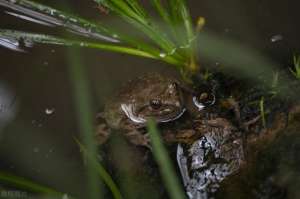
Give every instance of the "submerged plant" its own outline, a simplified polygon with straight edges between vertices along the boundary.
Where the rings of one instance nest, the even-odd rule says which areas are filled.
[[[200,69],[197,60],[195,44],[196,38],[196,33],[200,30],[204,23],[204,18],[199,18],[196,29],[193,25],[185,0],[167,0],[169,1],[153,0],[150,1],[157,12],[160,19],[154,18],[137,0],[94,0],[101,9],[110,14],[118,16],[124,21],[143,34],[148,39],[139,39],[131,35],[114,30],[103,23],[95,23],[32,1],[26,0],[18,0],[14,1],[0,0],[0,5],[4,6],[13,10],[13,12],[7,11],[8,14],[27,20],[44,25],[53,26],[60,26],[78,35],[87,37],[77,40],[55,36],[11,30],[0,29],[0,44],[15,50],[22,50],[19,43],[24,43],[26,48],[34,43],[52,44],[83,47],[101,49],[101,50],[118,52],[160,60],[177,67],[183,74],[188,75],[194,74]]]
[[[294,55],[293,57],[293,61],[294,69],[292,69],[290,68],[291,73],[299,80],[300,80],[300,56],[298,56]]]

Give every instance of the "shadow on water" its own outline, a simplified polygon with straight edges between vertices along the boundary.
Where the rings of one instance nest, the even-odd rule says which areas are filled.
[[[78,146],[74,143],[72,136],[77,136],[79,131],[79,125],[76,121],[76,113],[68,67],[68,48],[59,46],[48,46],[38,44],[26,49],[25,53],[12,52],[5,48],[0,48],[1,65],[0,74],[0,106],[0,135],[1,142],[0,149],[0,168],[50,186],[62,192],[71,193],[82,198],[85,194],[84,170]],[[299,52],[300,31],[297,25],[299,16],[295,0],[291,0],[283,2],[262,1],[241,2],[234,0],[223,2],[206,1],[196,2],[189,1],[194,20],[200,15],[205,17],[207,21],[206,30],[216,32],[223,37],[230,38],[245,46],[249,46],[253,49],[259,49],[257,53],[269,57],[271,61],[266,64],[271,67],[265,73],[270,74],[273,69],[282,69],[291,66],[292,54]],[[157,71],[177,76],[176,71],[160,62],[143,58],[98,51],[91,49],[80,49],[79,53],[82,59],[82,65],[86,66],[87,74],[91,87],[92,100],[91,104],[93,115],[102,108],[106,99],[125,81],[148,71]],[[271,182],[279,180],[274,186],[278,184],[288,187],[289,194],[283,192],[282,198],[298,198],[299,178],[299,171],[295,170],[299,166],[296,153],[298,148],[296,136],[293,134],[275,145],[273,151],[271,146],[268,151],[261,155],[262,159],[257,166],[257,179],[261,178],[266,185],[261,185],[268,187],[268,176],[259,176],[259,171],[267,168],[272,173]],[[238,65],[246,62],[243,58],[240,63],[234,59],[228,59],[228,57],[236,57],[237,53],[231,54],[226,42],[216,50],[217,56],[208,57],[214,48],[204,34],[203,39],[199,41],[200,48],[203,48],[200,58],[203,63],[210,65]],[[0,28],[42,32],[61,33],[61,29],[40,26],[5,13],[6,9],[0,7]],[[108,16],[99,13],[91,2],[69,0],[60,2],[54,5],[53,1],[43,1],[44,4],[63,9],[66,5],[70,5],[66,9],[75,11],[78,16],[84,16],[98,20],[113,20]],[[253,66],[262,63],[253,56],[248,58],[246,54],[238,58],[245,57],[248,65],[247,70],[241,68],[249,75],[253,75]],[[11,102],[17,104],[9,108],[9,115],[3,120],[6,104]],[[277,167],[273,168],[271,163],[263,158],[270,157],[271,161],[275,160]],[[154,192],[152,185],[145,185],[145,191]],[[258,194],[257,198],[265,198]],[[289,155],[291,159],[284,159]],[[292,147],[286,143],[292,143]],[[131,190],[130,196],[135,190]],[[11,47],[15,47],[12,43]]]

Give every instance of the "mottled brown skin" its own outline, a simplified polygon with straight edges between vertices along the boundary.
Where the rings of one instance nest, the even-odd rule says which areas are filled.
[[[211,113],[209,106],[200,111],[193,103],[192,100],[194,93],[183,86],[178,80],[160,75],[156,73],[151,73],[130,81],[120,89],[116,96],[109,100],[105,106],[104,112],[99,114],[96,133],[97,141],[101,144],[107,140],[110,134],[110,128],[123,133],[128,140],[135,145],[140,145],[149,147],[149,139],[145,131],[146,119],[153,118],[158,124],[167,123],[160,129],[165,143],[182,143],[191,144],[204,134],[214,128],[226,132],[230,129],[233,129],[233,125],[224,118],[220,118],[215,114]],[[203,96],[202,94],[208,91],[199,91],[199,96]],[[124,106],[128,108],[127,113],[124,110]],[[225,132],[224,137],[229,138]]]
[[[108,101],[108,102],[105,106],[103,113],[99,114],[98,121],[99,119],[96,132],[97,139],[100,144],[105,142],[109,136],[110,128],[124,133],[130,142],[137,145],[149,146],[149,139],[147,134],[145,134],[145,128],[147,119],[152,118],[158,123],[164,123],[172,121],[181,116],[185,110],[182,91],[178,81],[174,79],[166,77],[156,73],[148,74],[128,82],[127,84],[123,86],[118,94]]]

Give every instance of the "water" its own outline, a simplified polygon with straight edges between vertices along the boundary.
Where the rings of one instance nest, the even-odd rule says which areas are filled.
[[[19,48],[18,40],[14,40],[1,38],[0,43],[7,48],[0,47],[1,66],[0,73],[0,82],[4,82],[17,97],[18,105],[18,112],[6,125],[1,137],[0,154],[0,168],[11,168],[13,172],[67,192],[83,194],[86,189],[82,186],[83,172],[79,151],[72,139],[72,135],[78,135],[79,127],[75,117],[74,105],[66,58],[67,48],[53,45],[35,45],[31,48],[25,47]],[[243,44],[253,47],[284,67],[290,66],[293,53],[299,52],[300,32],[298,26],[300,15],[295,0],[273,2],[272,0],[262,1],[241,2],[236,0],[224,1],[189,1],[195,22],[199,15],[205,17],[206,21],[204,28],[237,40]],[[160,71],[170,74],[176,73],[173,69],[160,62],[131,56],[99,51],[90,49],[81,49],[81,53],[84,60],[85,68],[88,72],[92,93],[92,106],[95,113],[102,108],[105,100],[110,95],[125,81],[147,71]],[[52,28],[53,24],[46,20],[39,21],[35,18],[24,18],[22,14],[15,18],[16,13],[12,11],[5,13],[6,9],[0,7],[0,28],[43,33],[61,33],[63,29],[58,27]],[[99,13],[92,2],[68,0],[53,3],[53,1],[46,0],[42,2],[61,9],[73,10],[76,15],[94,19],[95,21],[108,20],[113,24],[118,24],[115,19]],[[78,32],[92,36],[98,39],[98,35],[90,34],[88,28]],[[64,25],[69,28],[71,23],[76,23],[75,19]],[[295,179],[289,177],[291,183],[296,187]],[[275,38],[276,42],[271,39],[280,34],[283,39]],[[9,48],[25,52],[21,53],[7,49]],[[33,150],[36,146],[39,150],[38,154]],[[169,52],[162,52],[162,56],[166,56]],[[205,64],[208,60],[200,60]],[[214,61],[219,64],[219,59]],[[60,22],[54,25],[59,26]],[[38,175],[36,171],[40,171]]]

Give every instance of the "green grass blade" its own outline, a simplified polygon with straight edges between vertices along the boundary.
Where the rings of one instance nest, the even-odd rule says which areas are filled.
[[[12,43],[22,41],[26,44],[30,44],[29,46],[34,43],[47,44],[60,45],[78,47],[94,48],[96,49],[115,52],[120,53],[133,55],[148,58],[160,60],[164,61],[168,63],[179,67],[183,64],[171,56],[160,56],[160,52],[152,48],[148,50],[152,52],[151,53],[134,48],[114,44],[104,43],[100,43],[71,40],[61,38],[48,35],[31,33],[24,32],[20,31],[6,30],[0,30],[0,42],[2,38],[3,39],[8,40],[12,40]],[[1,46],[1,41],[0,44]]]
[[[265,114],[266,116],[264,105],[264,97],[262,97],[259,103],[260,111],[260,113],[262,121],[263,127],[266,128],[266,118]]]
[[[0,0],[0,5],[34,18],[35,20],[39,20],[56,26],[60,26],[70,30],[74,33],[91,38],[97,39],[104,40],[108,42],[119,42],[118,38],[116,38],[116,33],[111,31],[107,28],[100,24],[96,24],[84,19],[55,9],[33,1],[25,0],[20,0],[12,1]]]
[[[106,28],[103,24],[93,23],[82,18],[77,17],[44,5],[36,3],[32,1],[24,0],[19,0],[14,3],[10,1],[0,0],[0,5],[14,10],[34,18],[38,21],[45,22],[57,26],[62,26],[82,36],[97,39],[101,39],[109,42],[118,43],[118,42],[127,43],[135,48],[139,49],[142,51],[148,52],[148,54],[160,54],[155,51],[159,51],[144,42],[136,39],[132,39],[125,35],[111,29]]]
[[[137,4],[136,1],[132,0],[93,0],[103,6],[104,5],[109,9],[114,12],[121,17],[127,22],[131,24],[139,30],[141,31],[153,41],[156,45],[160,47],[163,53],[167,54],[182,62],[185,62],[184,57],[178,53],[175,49],[176,49],[176,45],[170,39],[159,27],[154,20],[150,19],[146,14],[140,14],[140,12],[136,12],[136,10],[143,10],[142,7]]]
[[[126,0],[127,2],[134,11],[136,13],[140,16],[145,18],[147,16],[145,10],[142,8],[137,0]]]
[[[41,34],[29,33],[20,31],[6,30],[1,30],[0,28],[0,38],[13,39],[21,41],[24,41],[25,44],[28,43],[53,44],[55,45],[76,46],[83,47],[94,48],[122,53],[140,56],[150,58],[159,59],[159,57],[137,49],[113,44],[105,43],[86,42],[82,41],[72,40],[65,39],[53,36]]]
[[[156,9],[159,14],[165,21],[166,22],[170,25],[171,25],[171,21],[168,11],[164,8],[162,3],[161,0],[151,0],[152,3]]]
[[[0,180],[2,183],[6,183],[15,187],[23,189],[29,191],[44,194],[50,195],[54,196],[59,197],[63,196],[65,193],[59,192],[53,189],[46,186],[41,185],[31,181],[22,177],[17,176],[4,172],[0,171]]]
[[[96,157],[97,151],[96,143],[94,137],[94,132],[95,132],[93,124],[94,119],[93,116],[93,112],[91,106],[91,102],[89,85],[86,73],[85,72],[81,58],[79,50],[76,48],[70,48],[68,52],[69,67],[69,71],[74,96],[75,106],[79,128],[83,142],[87,147],[87,149],[91,155],[91,156]],[[87,160],[87,186],[88,190],[87,194],[89,199],[99,199],[101,195],[101,187],[99,181],[99,179],[96,174],[96,169],[93,163]]]
[[[76,142],[85,156],[86,157],[95,165],[97,172],[103,181],[111,191],[115,199],[121,199],[123,198],[116,184],[110,175],[101,164],[97,161],[95,157],[90,154],[84,145],[80,143],[76,138],[75,140]]]
[[[153,154],[159,166],[160,171],[166,187],[169,194],[170,198],[175,199],[184,199],[186,198],[181,186],[176,176],[176,173],[172,165],[172,163],[162,142],[158,130],[154,121],[150,120],[148,123],[147,128],[150,135],[151,141],[153,148]]]

